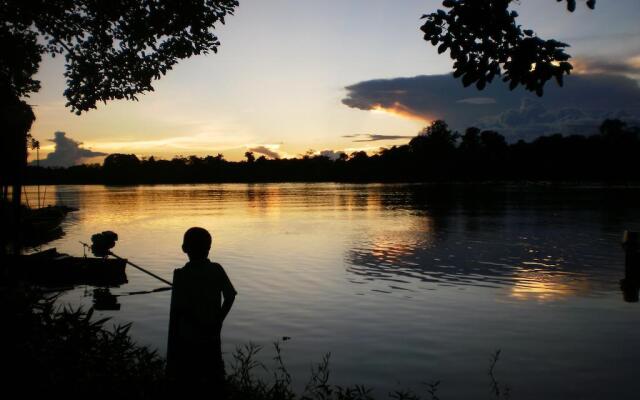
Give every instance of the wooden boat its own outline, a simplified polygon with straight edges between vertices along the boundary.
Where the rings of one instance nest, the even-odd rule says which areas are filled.
[[[59,253],[53,248],[43,251],[27,255],[15,255],[5,256],[2,262],[3,268],[7,270],[7,275],[14,279],[20,279],[46,286],[57,286],[87,284],[97,286],[116,286],[128,282],[125,271],[127,260],[114,258],[75,257],[67,254]]]

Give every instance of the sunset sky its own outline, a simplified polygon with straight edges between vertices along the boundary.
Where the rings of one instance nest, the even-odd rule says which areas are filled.
[[[241,0],[237,12],[218,31],[222,44],[218,53],[184,60],[154,85],[156,91],[140,96],[140,102],[113,101],[78,117],[65,108],[63,59],[44,59],[38,75],[43,89],[28,101],[35,106],[37,120],[31,131],[42,144],[44,154],[53,150],[54,132],[61,131],[93,151],[107,153],[119,152],[166,157],[223,153],[228,160],[239,160],[248,149],[263,149],[288,158],[310,150],[373,151],[382,146],[407,143],[407,136],[414,135],[433,118],[445,118],[456,130],[472,124],[499,130],[512,140],[550,131],[587,129],[603,116],[621,116],[633,122],[640,119],[640,91],[636,82],[640,74],[640,0],[599,0],[595,11],[589,11],[582,3],[573,15],[554,0],[522,0],[517,7],[522,25],[535,30],[543,38],[555,38],[573,45],[569,50],[581,75],[567,84],[568,90],[552,90],[541,101],[521,91],[511,93],[498,86],[480,93],[475,89],[462,89],[461,83],[449,77],[452,61],[422,39],[420,15],[437,9],[442,1],[428,0],[269,0]],[[560,115],[556,111],[561,106],[567,109]]]

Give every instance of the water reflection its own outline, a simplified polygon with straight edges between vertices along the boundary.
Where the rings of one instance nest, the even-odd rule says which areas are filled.
[[[511,287],[510,294],[515,299],[528,301],[530,300],[545,301],[558,300],[563,298],[572,296],[590,294],[595,292],[593,285],[588,277],[578,274],[573,274],[568,272],[562,273],[555,273],[544,270],[535,269],[537,270],[524,270],[520,271],[513,276],[513,286]]]
[[[638,199],[636,191],[620,200],[625,206],[615,205],[619,210],[615,213],[599,208],[582,192],[555,194],[547,193],[476,190],[466,194],[467,188],[436,190],[421,186],[412,186],[399,193],[380,196],[381,206],[395,217],[388,225],[377,226],[365,235],[368,240],[356,239],[346,254],[347,271],[357,277],[353,282],[386,281],[390,289],[414,286],[416,281],[424,283],[427,289],[442,286],[506,287],[509,299],[547,301],[579,296],[600,296],[615,289],[619,278],[623,256],[614,238],[629,221],[638,221],[628,207],[630,197]],[[629,299],[636,293],[626,284]],[[611,197],[607,196],[608,207],[613,206]],[[575,214],[586,217],[575,220]],[[610,230],[605,237],[600,232]]]
[[[111,292],[109,288],[95,288],[92,292],[92,296],[93,306],[95,310],[102,311],[117,311],[121,309],[121,304],[117,302],[117,297],[113,294]]]
[[[263,229],[283,227],[287,241],[318,227],[333,223],[337,229],[326,234],[343,238],[346,267],[352,283],[387,282],[388,291],[400,290],[415,291],[417,281],[424,290],[443,286],[501,288],[509,299],[546,301],[577,296],[597,296],[615,287],[622,288],[628,301],[638,297],[633,279],[626,279],[620,287],[621,263],[611,263],[622,258],[616,241],[621,231],[637,220],[637,209],[632,205],[640,199],[640,190],[626,189],[616,196],[616,191],[597,188],[562,189],[470,186],[293,184],[249,184],[245,185],[171,185],[92,188],[47,186],[47,203],[65,204],[80,208],[80,213],[71,215],[65,224],[68,231],[75,224],[80,224],[82,234],[86,235],[116,226],[126,231],[133,226],[166,233],[154,241],[154,246],[172,246],[174,230],[182,229],[187,220],[239,225],[246,221],[263,224]],[[37,188],[28,188],[29,196],[35,195]],[[344,222],[350,222],[354,228],[344,229]],[[333,241],[321,238],[314,245]],[[233,232],[235,236],[246,237],[246,233]],[[377,285],[370,290],[382,290]]]

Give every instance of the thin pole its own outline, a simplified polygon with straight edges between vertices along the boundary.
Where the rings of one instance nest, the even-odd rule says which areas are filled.
[[[26,188],[24,185],[22,188],[24,193],[25,201],[27,205],[28,208],[30,208],[30,204],[29,203],[27,194],[26,189]]]
[[[38,201],[38,208],[40,208],[40,184],[38,179],[37,191]],[[39,171],[39,143],[37,147],[36,146],[37,160],[36,159],[37,163],[38,173]]]
[[[173,288],[171,287],[163,287],[155,289],[146,291],[136,291],[124,293],[116,295],[117,297],[128,296],[146,294],[155,293],[170,290]]]
[[[132,266],[149,275],[171,286],[172,286],[172,282],[169,281],[164,279],[145,269],[133,263],[127,259],[125,259],[117,255],[110,251],[109,250],[109,254],[121,260],[125,261]]]

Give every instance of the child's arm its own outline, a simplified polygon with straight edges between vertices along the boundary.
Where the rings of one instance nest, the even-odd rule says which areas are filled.
[[[178,351],[177,346],[179,323],[179,318],[180,318],[178,305],[180,300],[180,296],[176,290],[176,282],[180,288],[179,282],[181,281],[176,278],[180,275],[174,269],[173,282],[173,289],[171,293],[169,325],[167,351],[167,365],[170,374],[175,373],[172,370],[175,365],[176,352]]]
[[[230,295],[224,294],[224,298],[223,303],[221,308],[220,323],[221,325],[224,320],[228,314],[232,306],[235,299],[235,293],[232,294],[234,295]]]
[[[221,274],[222,280],[222,291],[224,299],[221,309],[220,322],[220,326],[222,323],[228,314],[234,302],[237,293],[226,273],[222,267],[220,267]]]

